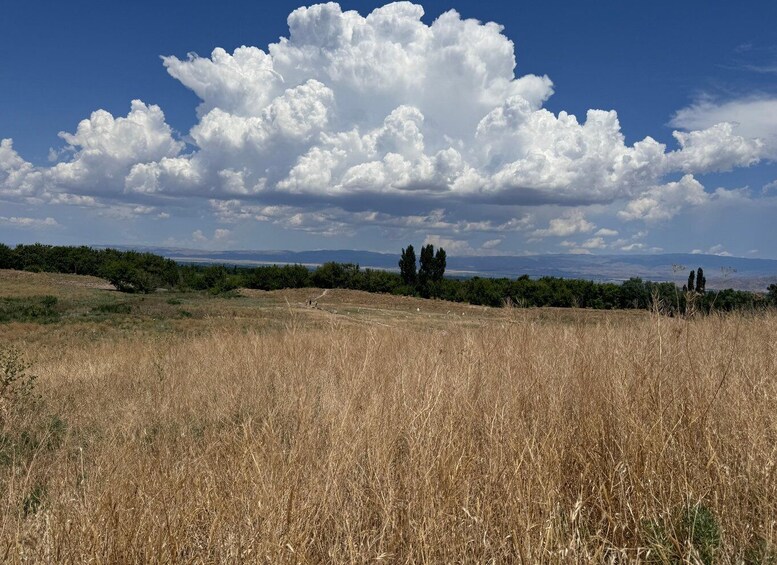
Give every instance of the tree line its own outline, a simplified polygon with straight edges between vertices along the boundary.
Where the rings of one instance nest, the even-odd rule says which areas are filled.
[[[37,244],[11,247],[0,243],[0,268],[33,271],[68,273],[97,276],[106,279],[123,292],[149,293],[161,288],[189,291],[207,291],[215,294],[228,292],[240,287],[265,290],[314,287],[348,289],[441,299],[456,302],[498,307],[507,304],[526,307],[573,307],[603,309],[649,309],[658,306],[668,314],[681,314],[687,311],[691,302],[695,312],[706,312],[714,310],[758,309],[777,305],[777,284],[772,284],[765,294],[734,290],[708,291],[702,268],[695,272],[682,289],[672,282],[655,282],[632,278],[621,283],[605,283],[548,276],[534,279],[526,275],[516,278],[445,278],[446,250],[428,245],[422,247],[418,263],[413,245],[402,249],[397,272],[360,268],[359,264],[330,262],[313,269],[300,265],[273,265],[253,267],[181,264],[152,253]]]

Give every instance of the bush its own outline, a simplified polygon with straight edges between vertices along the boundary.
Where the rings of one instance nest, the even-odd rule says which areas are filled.
[[[20,402],[33,396],[34,390],[35,376],[28,373],[29,365],[23,358],[20,351],[14,347],[0,348],[0,404],[5,408],[16,405]]]

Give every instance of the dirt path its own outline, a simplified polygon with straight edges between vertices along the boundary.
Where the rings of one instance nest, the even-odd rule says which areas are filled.
[[[329,291],[329,289],[324,289],[322,293],[318,296],[309,300],[312,302],[315,302],[327,295],[327,294]]]

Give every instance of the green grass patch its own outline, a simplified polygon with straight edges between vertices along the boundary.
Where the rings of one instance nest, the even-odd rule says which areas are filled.
[[[678,564],[688,562],[698,562],[709,565],[715,562],[715,558],[721,546],[721,528],[718,520],[710,508],[702,504],[686,505],[674,515],[671,520],[661,520],[651,521],[646,524],[646,531],[651,551],[652,562]]]
[[[95,309],[96,312],[107,314],[130,314],[132,310],[132,305],[128,303],[111,303],[99,305]]]
[[[60,313],[57,308],[58,300],[55,296],[39,296],[16,298],[0,298],[0,323],[21,322],[50,323],[59,321],[60,317]]]
[[[20,429],[11,429],[4,433],[0,433],[0,466],[30,462],[36,453],[43,451],[53,451],[59,449],[63,442],[68,429],[66,421],[56,414],[46,418],[45,414],[41,412],[37,421],[25,422]],[[34,408],[40,410],[39,406]]]

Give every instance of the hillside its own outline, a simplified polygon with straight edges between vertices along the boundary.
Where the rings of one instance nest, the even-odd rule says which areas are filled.
[[[0,377],[11,386],[0,387],[0,545],[8,562],[265,562],[269,563],[428,562],[676,562],[771,563],[777,555],[777,482],[773,481],[777,402],[773,344],[777,318],[773,312],[719,315],[686,320],[637,311],[490,308],[345,290],[299,289],[214,296],[204,292],[158,292],[147,295],[123,295],[90,276],[0,271],[0,305],[27,318],[0,323]]]

